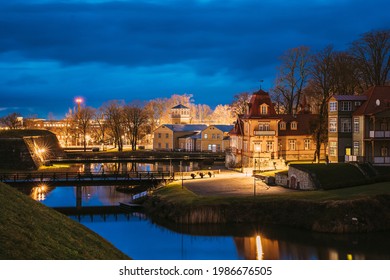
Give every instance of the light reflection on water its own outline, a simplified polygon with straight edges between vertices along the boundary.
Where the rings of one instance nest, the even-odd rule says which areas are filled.
[[[154,223],[142,213],[130,213],[132,214],[100,215],[71,217],[102,236],[130,257],[141,260],[184,259],[192,260],[203,259],[207,260],[264,259],[304,260],[321,259],[390,259],[390,245],[388,233],[378,233],[347,235],[323,234],[288,228],[253,225],[220,225],[186,226],[171,225],[161,226]],[[114,186],[101,186],[85,187],[82,193],[82,206],[118,205],[119,202],[128,200],[129,195],[117,192]],[[76,206],[76,187],[48,187],[42,203],[51,207]],[[41,194],[34,199],[42,199]],[[31,193],[39,194],[38,189]]]

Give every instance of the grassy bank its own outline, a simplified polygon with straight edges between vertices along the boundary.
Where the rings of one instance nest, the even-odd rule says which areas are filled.
[[[107,241],[82,225],[59,213],[33,200],[27,196],[8,186],[0,183],[0,259],[21,260],[45,260],[49,259],[58,260],[109,260],[130,259],[124,254]]]
[[[170,222],[188,224],[217,223],[243,223],[248,222],[265,223],[291,226],[315,231],[340,233],[347,232],[361,232],[390,230],[390,187],[388,183],[381,183],[357,187],[323,191],[297,192],[258,196],[254,197],[225,197],[199,196],[180,186],[178,183],[174,183],[156,192],[154,196],[147,201],[145,205],[150,215],[156,220],[165,220]]]

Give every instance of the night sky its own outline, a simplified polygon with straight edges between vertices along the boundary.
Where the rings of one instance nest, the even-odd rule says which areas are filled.
[[[261,88],[268,90],[272,87],[280,64],[279,57],[288,49],[304,45],[309,46],[312,51],[317,51],[332,43],[336,50],[345,50],[365,32],[390,27],[390,2],[386,0],[305,0],[299,1],[265,0],[160,0],[129,1],[87,0],[0,0],[0,117],[14,111],[29,116],[62,118],[69,108],[73,107],[75,96],[83,96],[87,105],[97,107],[109,100],[123,100],[127,102],[167,97],[173,94],[192,94],[196,104],[207,104],[212,108],[219,104],[229,104],[237,93],[254,91],[260,87],[259,80],[264,80]]]

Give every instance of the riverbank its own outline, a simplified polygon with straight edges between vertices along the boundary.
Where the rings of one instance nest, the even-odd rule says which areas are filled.
[[[0,183],[0,242],[1,246],[0,255],[0,259],[7,260],[119,260],[130,259],[106,240],[84,226],[62,214],[39,203],[22,193],[4,184]]]
[[[342,189],[323,191],[304,191],[269,193],[263,193],[256,195],[238,195],[224,196],[210,195],[210,183],[203,194],[198,194],[186,188],[190,181],[186,181],[183,189],[180,182],[175,182],[158,191],[144,203],[146,211],[157,223],[161,221],[180,224],[214,224],[218,223],[227,224],[252,223],[280,225],[320,232],[333,233],[348,233],[365,232],[386,231],[390,230],[390,189],[388,182]]]

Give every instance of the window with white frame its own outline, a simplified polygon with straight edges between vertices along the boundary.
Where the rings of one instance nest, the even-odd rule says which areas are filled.
[[[353,141],[353,155],[358,156],[359,154],[359,142],[355,141],[354,143]]]
[[[359,133],[360,129],[359,118],[354,118],[354,131],[355,133]]]
[[[304,142],[304,150],[309,150],[310,148],[311,140],[309,139],[305,139]]]
[[[204,135],[204,139],[207,139],[208,138],[208,134],[206,132]]]
[[[332,141],[330,142],[329,143],[329,155],[332,156],[337,156],[337,142]]]
[[[259,123],[258,128],[260,131],[269,131],[270,129],[270,123],[268,122],[261,122],[263,123]]]
[[[337,111],[337,101],[333,101],[329,103],[329,110],[330,112],[334,112]]]
[[[342,101],[341,104],[341,111],[351,111],[352,109],[351,102],[349,101]]]
[[[291,139],[290,141],[289,139],[289,150],[294,151],[296,150],[296,141],[295,139]]]
[[[298,122],[295,121],[291,122],[291,130],[297,130],[297,123]]]
[[[351,132],[351,119],[349,118],[341,118],[340,122],[341,128],[341,132]]]
[[[264,104],[260,106],[260,111],[261,115],[267,115],[268,113],[268,106],[265,104]]]
[[[281,130],[286,130],[286,124],[283,120],[282,123],[281,121],[279,125],[280,129]]]
[[[337,118],[330,118],[329,121],[329,132],[337,132]]]

